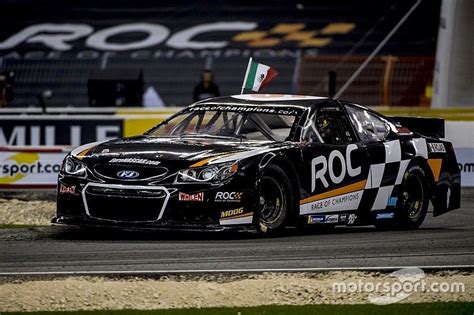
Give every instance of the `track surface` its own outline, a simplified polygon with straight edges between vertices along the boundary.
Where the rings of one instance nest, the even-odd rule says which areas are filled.
[[[88,235],[75,228],[48,227],[29,229],[0,229],[0,273],[33,272],[152,272],[234,270],[313,268],[349,268],[374,267],[474,265],[474,189],[463,189],[462,208],[436,218],[429,214],[419,230],[411,231],[377,231],[371,227],[338,228],[331,232],[306,235],[296,235],[290,231],[280,238],[261,238],[251,235],[165,233],[167,234],[120,232],[107,231],[98,234]]]

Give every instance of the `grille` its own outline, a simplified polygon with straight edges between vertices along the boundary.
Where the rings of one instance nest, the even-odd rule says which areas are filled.
[[[85,205],[89,215],[94,218],[108,220],[132,222],[155,221],[159,220],[166,206],[169,196],[168,191],[164,188],[156,187],[154,190],[147,187],[137,186],[132,186],[128,187],[119,185],[112,185],[96,186],[94,185],[86,187],[83,196]]]
[[[143,166],[117,165],[103,164],[99,164],[94,167],[94,171],[99,175],[106,178],[122,180],[130,181],[137,180],[142,180],[155,178],[159,178],[164,176],[168,173],[168,169],[164,167],[158,166]],[[129,179],[120,178],[117,173],[125,170],[132,170],[138,172],[139,176],[135,178]]]

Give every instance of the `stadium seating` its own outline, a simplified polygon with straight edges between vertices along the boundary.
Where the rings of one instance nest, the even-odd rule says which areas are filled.
[[[88,106],[87,81],[92,71],[101,69],[142,70],[146,87],[153,86],[167,105],[183,106],[192,102],[192,89],[198,82],[201,70],[210,62],[222,95],[239,93],[249,55],[242,52],[246,50],[259,62],[271,65],[281,73],[265,91],[271,92],[297,93],[327,95],[327,72],[335,69],[338,73],[338,88],[342,84],[391,29],[411,5],[411,1],[384,1],[366,0],[357,2],[346,0],[292,3],[287,1],[265,1],[256,3],[252,1],[207,1],[197,4],[178,5],[173,1],[80,1],[74,7],[56,0],[48,0],[36,3],[34,13],[25,10],[32,4],[32,0],[7,1],[0,6],[5,18],[0,24],[0,43],[29,25],[40,23],[83,23],[94,26],[94,32],[115,25],[143,22],[165,25],[172,33],[194,25],[219,21],[242,21],[258,23],[257,30],[266,30],[270,37],[284,38],[268,30],[280,23],[303,23],[306,31],[315,31],[319,37],[331,37],[330,44],[320,47],[301,47],[301,42],[288,40],[272,47],[250,47],[248,42],[240,42],[232,39],[238,32],[220,32],[197,36],[196,40],[224,40],[228,42],[226,49],[238,49],[241,53],[236,57],[201,58],[197,50],[190,49],[196,57],[148,58],[131,58],[131,52],[120,52],[104,60],[103,51],[99,51],[99,58],[90,59],[77,57],[77,52],[89,50],[82,39],[72,42],[74,48],[53,59],[44,57],[28,59],[24,56],[31,51],[50,52],[47,48],[38,44],[23,43],[17,47],[0,50],[1,68],[16,72],[15,89],[15,100],[8,105],[14,107],[37,106],[37,94],[50,89],[54,95],[48,101],[48,106]],[[440,1],[424,1],[413,15],[355,82],[343,97],[367,105],[381,105],[389,99],[390,105],[418,105],[427,85],[431,84]],[[386,63],[382,56],[389,55],[399,57],[391,73],[389,97],[382,92]],[[292,56],[298,48],[305,55],[318,55],[318,57],[303,57],[300,64],[294,57],[257,57],[269,50],[288,50]],[[355,28],[344,34],[322,34],[322,28],[331,23],[353,23]],[[151,52],[173,50],[161,44],[146,50]],[[412,21],[423,19],[427,22],[420,26]]]

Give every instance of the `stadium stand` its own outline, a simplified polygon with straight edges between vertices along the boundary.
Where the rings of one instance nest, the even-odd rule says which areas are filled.
[[[152,85],[167,104],[181,106],[191,103],[193,86],[198,82],[202,69],[211,65],[222,95],[239,93],[249,55],[277,69],[281,73],[265,91],[290,93],[327,94],[327,72],[335,69],[338,73],[338,87],[342,84],[391,29],[411,5],[413,1],[384,1],[366,0],[357,2],[346,0],[303,1],[296,3],[285,1],[206,1],[193,4],[168,1],[80,1],[72,7],[60,1],[6,0],[0,4],[0,10],[5,13],[0,23],[0,70],[15,71],[15,99],[7,106],[14,107],[37,106],[37,95],[47,89],[54,93],[47,106],[89,106],[87,84],[92,72],[104,69],[143,70],[145,89]],[[342,97],[368,105],[422,105],[426,86],[431,85],[440,1],[424,1],[413,15]],[[91,46],[87,39],[103,30],[130,23],[150,23],[162,25],[169,30],[169,35],[161,42],[144,48],[112,51]],[[12,36],[19,36],[25,28],[45,23],[85,25],[92,28],[90,34],[68,41],[70,48],[62,50],[53,49],[40,40],[27,42],[34,34],[14,45],[7,45]],[[168,40],[181,31],[205,24],[217,22],[229,23],[240,22],[254,25],[249,31],[235,30],[206,32],[192,37],[196,42],[225,41],[224,48],[205,48],[173,47]],[[147,35],[139,32],[125,32],[108,38],[108,43],[140,42]],[[386,79],[387,67],[387,55],[396,57],[389,70],[390,77]],[[421,18],[426,22],[421,26],[415,22]]]

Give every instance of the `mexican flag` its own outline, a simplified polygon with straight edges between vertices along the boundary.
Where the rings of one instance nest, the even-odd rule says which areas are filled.
[[[278,71],[266,65],[254,62],[250,57],[249,62],[242,87],[242,94],[244,89],[251,90],[257,92],[262,88],[268,84],[272,79],[278,75]]]

